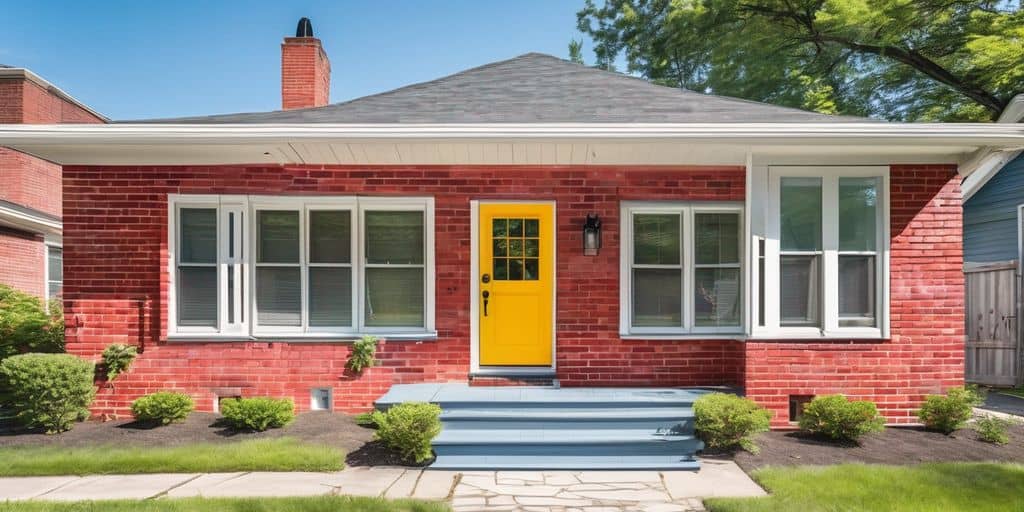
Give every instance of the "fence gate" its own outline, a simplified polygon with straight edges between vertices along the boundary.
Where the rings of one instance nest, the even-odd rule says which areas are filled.
[[[1020,373],[1020,341],[1017,324],[1018,294],[1017,261],[981,264],[965,263],[964,269],[966,285],[966,380],[973,383],[996,386],[1016,386]]]

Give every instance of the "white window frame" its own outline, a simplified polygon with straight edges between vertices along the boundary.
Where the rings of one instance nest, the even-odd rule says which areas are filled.
[[[647,201],[623,201],[620,206],[620,335],[627,338],[650,338],[667,339],[706,338],[710,335],[740,335],[744,333],[745,308],[743,281],[745,263],[744,208],[742,203]],[[680,256],[682,286],[681,309],[682,324],[678,327],[648,327],[632,325],[633,309],[633,286],[632,277],[634,249],[633,238],[633,216],[639,214],[679,214],[682,244]],[[695,326],[695,275],[697,267],[695,263],[695,214],[729,213],[737,215],[738,221],[737,239],[739,258],[736,264],[701,265],[700,268],[737,268],[739,272],[739,285],[738,296],[740,312],[736,326]],[[641,268],[677,268],[677,265],[642,265]]]
[[[63,248],[61,243],[49,241],[45,241],[44,245],[45,249],[44,266],[44,287],[43,300],[45,304],[49,304],[50,299],[55,298],[50,295],[50,286],[52,282],[56,282],[50,278],[52,277],[49,270],[50,264],[50,252],[54,249],[58,249],[62,251],[62,263],[63,261]],[[63,293],[63,273],[62,271],[61,288],[61,293]]]
[[[351,339],[366,334],[396,338],[422,339],[436,337],[435,323],[434,202],[433,197],[281,196],[197,195],[169,194],[168,199],[168,339],[238,339],[313,340]],[[365,257],[363,226],[366,211],[422,211],[424,215],[424,264],[415,266],[424,268],[424,326],[373,328],[363,325]],[[301,326],[259,326],[256,299],[256,250],[258,242],[257,214],[258,210],[290,210],[299,212],[300,228]],[[177,276],[178,215],[182,208],[215,208],[218,212],[217,218],[218,318],[216,327],[177,326]],[[308,326],[309,267],[347,267],[352,269],[352,324],[348,326]],[[309,262],[309,213],[318,210],[348,210],[351,216],[351,243],[350,262],[346,264],[322,264]],[[243,218],[234,234],[237,251],[234,257],[229,257],[229,242],[226,232],[228,213],[242,214]],[[234,323],[228,323],[227,275],[230,271],[235,275],[234,300]]]
[[[754,288],[753,293],[764,297],[764,325],[752,327],[752,337],[777,339],[796,338],[875,339],[889,337],[889,320],[890,178],[888,166],[769,166],[768,171],[768,197],[765,203],[765,260],[764,293]],[[821,326],[780,326],[780,255],[793,253],[782,250],[780,244],[781,180],[785,177],[803,177],[820,178],[822,182],[821,321]],[[839,327],[839,294],[838,285],[839,233],[838,186],[840,178],[879,178],[879,206],[876,221],[876,244],[875,297],[876,327]],[[750,302],[756,304],[760,301],[755,299]],[[857,254],[852,251],[841,254]]]

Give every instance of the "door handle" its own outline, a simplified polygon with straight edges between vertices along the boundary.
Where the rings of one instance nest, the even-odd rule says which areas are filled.
[[[486,290],[482,292],[483,302],[483,313],[485,317],[487,316],[489,297],[490,293]]]

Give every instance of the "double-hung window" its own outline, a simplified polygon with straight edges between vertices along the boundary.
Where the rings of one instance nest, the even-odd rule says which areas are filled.
[[[433,200],[426,198],[209,196],[180,195],[171,197],[172,207],[172,336],[202,333],[262,338],[355,336],[364,333],[421,336],[433,333],[433,253],[432,240]]]
[[[885,332],[887,247],[888,243],[886,221],[887,169],[871,167],[807,168],[796,167],[774,167],[769,170],[770,192],[766,239],[763,260],[758,298],[762,318],[757,322],[765,335],[774,336],[879,337]]]
[[[742,209],[739,205],[708,203],[627,202],[622,205],[621,300],[620,332],[625,335],[680,335],[706,333],[741,333],[742,289]]]

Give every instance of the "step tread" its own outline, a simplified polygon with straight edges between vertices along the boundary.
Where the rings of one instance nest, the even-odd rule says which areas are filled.
[[[694,440],[695,436],[687,434],[657,434],[650,429],[637,430],[623,429],[573,429],[551,428],[552,429],[508,430],[498,430],[492,429],[476,430],[472,429],[444,430],[434,439],[433,444],[438,446],[451,445],[498,445],[521,444],[550,444],[554,445],[577,444],[615,444],[679,442]]]
[[[463,408],[444,411],[441,416],[442,421],[488,420],[529,421],[541,419],[562,420],[584,420],[607,421],[644,419],[657,420],[670,420],[674,419],[685,420],[692,419],[694,415],[692,408],[669,407],[625,408],[580,408],[567,410],[554,408],[495,408],[477,407],[475,408]]]
[[[701,467],[699,461],[692,457],[638,455],[599,456],[501,455],[440,455],[428,469],[475,470],[531,470],[535,469],[556,470],[697,470]]]

